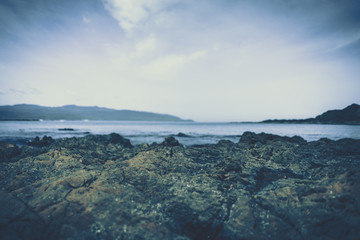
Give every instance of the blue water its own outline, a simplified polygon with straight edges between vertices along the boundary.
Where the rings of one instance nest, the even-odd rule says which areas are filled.
[[[108,134],[114,132],[119,134],[131,140],[132,144],[148,143],[149,144],[155,142],[159,143],[163,141],[165,137],[182,133],[188,135],[188,137],[181,137],[175,136],[182,144],[187,145],[212,143],[216,143],[222,139],[238,142],[242,134],[246,131],[251,131],[257,133],[265,132],[283,136],[293,136],[298,135],[309,141],[314,141],[323,138],[327,138],[335,140],[343,138],[349,138],[360,139],[360,126],[340,125],[291,124],[263,124],[241,123],[212,123],[190,122],[146,122],[134,121],[130,122],[124,121],[48,121],[30,122],[11,121],[7,122],[0,122],[0,141],[20,141],[29,140],[37,136],[41,137],[46,135],[54,138],[73,137],[78,137],[85,136],[89,134]],[[71,128],[75,131],[59,131],[63,128]]]

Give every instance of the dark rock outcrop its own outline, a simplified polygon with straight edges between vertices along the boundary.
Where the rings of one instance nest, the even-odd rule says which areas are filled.
[[[45,147],[49,146],[56,141],[50,137],[44,136],[41,140],[39,137],[35,137],[35,139],[34,140],[29,142],[28,145],[29,146],[41,147]]]
[[[179,132],[179,133],[175,135],[178,137],[183,137],[185,138],[192,137],[188,135],[181,132]]]
[[[161,143],[161,146],[170,147],[180,146],[180,144],[175,138],[171,136],[172,137],[166,137],[164,141],[164,142]]]
[[[8,161],[12,159],[20,154],[21,154],[21,149],[15,145],[10,143],[2,142],[0,142],[0,161]]]
[[[322,114],[315,117],[316,118],[300,119],[275,119],[265,120],[260,123],[273,123],[308,124],[339,124],[356,125],[360,125],[360,105],[356,104],[351,104],[351,105],[346,107],[346,108],[339,110],[330,110]]]
[[[323,123],[338,124],[360,124],[360,105],[356,104],[353,104],[341,110],[331,110],[324,113],[320,115],[315,118],[317,122],[318,121]]]
[[[201,145],[182,147],[175,138],[170,137],[160,144],[132,146],[129,140],[115,134],[63,139],[52,141],[36,139],[36,146],[19,147],[5,143],[0,143],[0,239],[7,239],[226,239],[358,239],[360,222],[360,140],[346,139],[335,141],[324,139],[314,142],[307,142],[299,137],[283,137],[267,134],[256,134],[248,132],[243,135],[238,143],[223,140],[214,145]]]
[[[266,144],[267,142],[276,141],[287,141],[292,143],[296,143],[300,144],[305,143],[307,142],[302,138],[298,136],[290,137],[282,137],[277,135],[262,133],[258,134],[251,132],[244,132],[240,139],[240,143],[244,143],[253,144],[257,143]]]
[[[62,131],[75,131],[75,129],[71,128],[60,128],[57,130]]]

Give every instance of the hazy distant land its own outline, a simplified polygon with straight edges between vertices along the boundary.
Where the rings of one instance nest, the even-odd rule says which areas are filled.
[[[175,116],[167,114],[162,114],[149,112],[126,110],[117,110],[108,108],[96,107],[85,107],[73,105],[68,105],[60,107],[46,107],[37,105],[21,104],[16,105],[0,106],[0,121],[39,121],[40,119],[45,120],[103,120],[138,121],[192,121],[190,120],[185,120]]]
[[[316,118],[300,119],[272,119],[263,121],[260,123],[283,123],[306,124],[341,124],[356,125],[360,125],[360,105],[356,104],[353,104],[341,110],[330,110],[322,114],[315,117]]]
[[[193,121],[191,120],[185,120],[173,115],[139,111],[127,110],[117,110],[108,108],[104,108],[95,106],[91,107],[87,107],[72,105],[68,105],[60,107],[48,107],[36,105],[21,104],[10,106],[11,105],[0,106],[0,121],[29,121],[50,120],[106,120],[129,121]],[[330,110],[313,118],[303,119],[269,119],[256,123],[270,123],[303,124],[337,124],[360,125],[360,105],[354,103],[341,110]]]

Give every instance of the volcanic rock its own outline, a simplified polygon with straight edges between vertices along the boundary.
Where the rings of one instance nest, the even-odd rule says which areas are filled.
[[[103,135],[90,135],[85,137],[61,139],[50,141],[37,139],[35,145],[19,147],[6,143],[0,143],[0,239],[174,239],[178,240],[201,239],[349,239],[358,239],[360,222],[360,140],[346,139],[335,141],[324,139],[309,143],[299,137],[284,137],[246,132],[237,144],[223,139],[217,144],[182,147],[174,137],[167,138],[160,144],[131,146],[130,141],[117,134]]]

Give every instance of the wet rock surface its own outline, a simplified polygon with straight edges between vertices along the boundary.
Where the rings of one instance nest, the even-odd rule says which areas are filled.
[[[6,143],[0,143],[0,239],[175,239],[179,240],[192,239],[360,239],[360,140],[345,139],[337,141],[324,139],[314,142],[307,142],[298,136],[292,138],[246,132],[238,143],[223,140],[214,145],[198,145],[184,148],[174,137],[169,137],[160,144],[131,146],[131,142],[117,134],[53,140],[48,138],[35,140],[32,145],[20,147]]]

